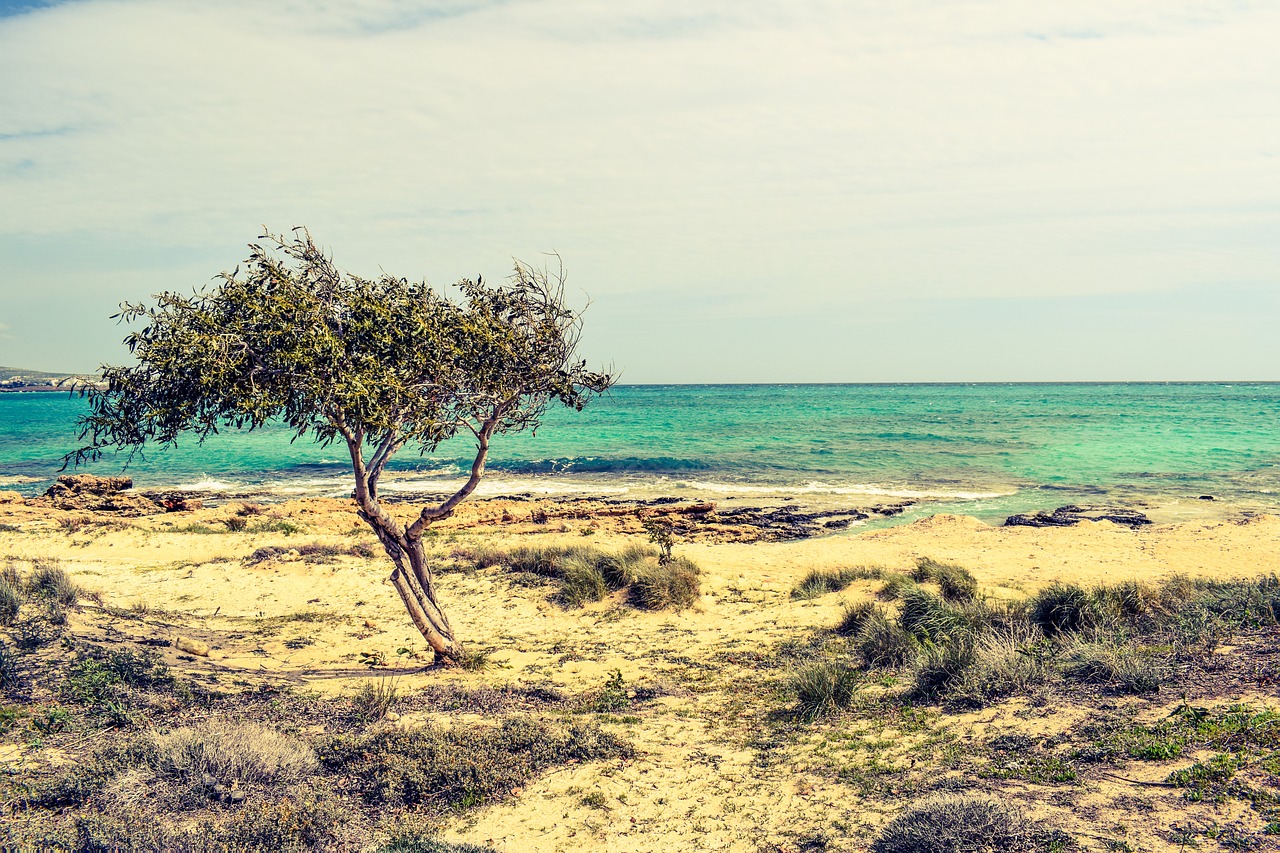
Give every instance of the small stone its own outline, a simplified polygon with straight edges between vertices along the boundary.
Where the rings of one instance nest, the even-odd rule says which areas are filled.
[[[297,561],[302,559],[300,552],[296,549],[289,549],[276,556],[276,560],[283,562],[290,562]]]
[[[384,719],[389,722],[395,722],[400,720],[401,716],[397,712],[391,711],[387,711],[384,715]]]
[[[369,619],[365,619],[363,622],[365,628],[372,630],[377,630],[378,628],[377,624],[373,621]]]
[[[184,637],[178,637],[174,642],[174,647],[180,650],[196,656],[207,657],[210,655],[210,648],[207,644],[200,641]]]

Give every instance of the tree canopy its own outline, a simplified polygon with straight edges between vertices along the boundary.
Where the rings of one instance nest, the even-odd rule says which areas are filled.
[[[448,515],[479,484],[492,436],[536,427],[550,404],[579,409],[613,383],[609,374],[590,370],[576,354],[582,317],[565,303],[563,265],[553,273],[517,261],[512,276],[495,286],[478,277],[457,282],[460,299],[452,299],[430,285],[388,275],[369,280],[340,271],[304,228],[290,236],[263,234],[242,266],[218,276],[214,285],[190,294],[159,293],[150,304],[123,304],[118,319],[142,326],[124,339],[137,364],[103,368],[104,388],[88,390],[89,411],[80,421],[82,447],[67,455],[68,464],[96,460],[108,449],[136,453],[149,446],[168,446],[189,435],[202,440],[225,429],[256,429],[270,422],[285,423],[299,439],[346,443],[351,456],[358,512],[377,534],[397,568],[391,577],[419,628],[440,657],[455,659],[462,652],[437,600],[420,539],[427,525]],[[477,449],[468,480],[442,504],[423,508],[416,521],[403,527],[377,501],[378,480],[393,455],[410,444],[428,453],[457,434],[471,435]]]

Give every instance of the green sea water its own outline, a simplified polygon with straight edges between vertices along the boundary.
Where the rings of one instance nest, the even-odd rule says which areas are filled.
[[[1176,504],[1213,496],[1219,504],[1280,512],[1280,383],[1135,384],[680,385],[618,387],[580,413],[552,411],[537,434],[502,436],[496,440],[484,493],[589,494],[649,497],[665,494],[774,499],[797,497],[813,503],[864,503],[875,500],[912,500],[924,511],[958,511],[986,517],[1071,503]],[[283,429],[269,428],[257,432],[220,435],[202,446],[190,442],[134,460],[127,470],[140,486],[259,496],[341,495],[349,493],[344,448],[293,442]],[[0,398],[0,487],[36,494],[56,477],[62,455],[76,446],[76,422],[84,402],[58,394],[2,394]],[[428,456],[406,450],[395,462],[384,490],[441,491],[457,481],[470,461],[471,447],[462,438]],[[90,473],[118,474],[125,460],[107,458],[86,468]]]

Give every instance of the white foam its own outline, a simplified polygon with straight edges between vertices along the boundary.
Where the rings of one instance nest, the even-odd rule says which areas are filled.
[[[909,499],[974,500],[990,499],[1014,495],[1017,491],[952,491],[911,489],[873,484],[837,485],[814,481],[798,485],[765,485],[731,484],[701,481],[692,481],[691,487],[718,493],[779,494],[786,495],[805,494],[860,495]]]

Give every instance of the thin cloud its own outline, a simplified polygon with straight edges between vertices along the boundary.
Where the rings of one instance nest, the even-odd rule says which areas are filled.
[[[611,300],[648,300],[713,324],[720,304],[754,316],[779,298],[827,312],[856,312],[884,299],[1050,299],[1066,293],[1095,298],[1274,280],[1280,262],[1272,235],[1277,225],[1280,66],[1269,35],[1280,28],[1280,9],[1271,4],[1182,2],[1040,4],[903,2],[711,3],[648,0],[623,7],[600,0],[177,4],[155,0],[91,0],[0,19],[0,78],[22,82],[0,88],[0,245],[40,242],[68,249],[6,266],[0,284],[4,297],[39,285],[71,305],[66,322],[92,329],[88,294],[119,280],[131,283],[111,301],[177,285],[211,257],[230,267],[263,221],[277,230],[305,223],[355,272],[390,271],[440,282],[505,271],[510,259],[558,246],[596,302],[592,320],[610,331],[631,320],[608,313]],[[185,265],[152,262],[142,246],[158,243],[190,254]],[[721,346],[750,348],[725,326]]]

